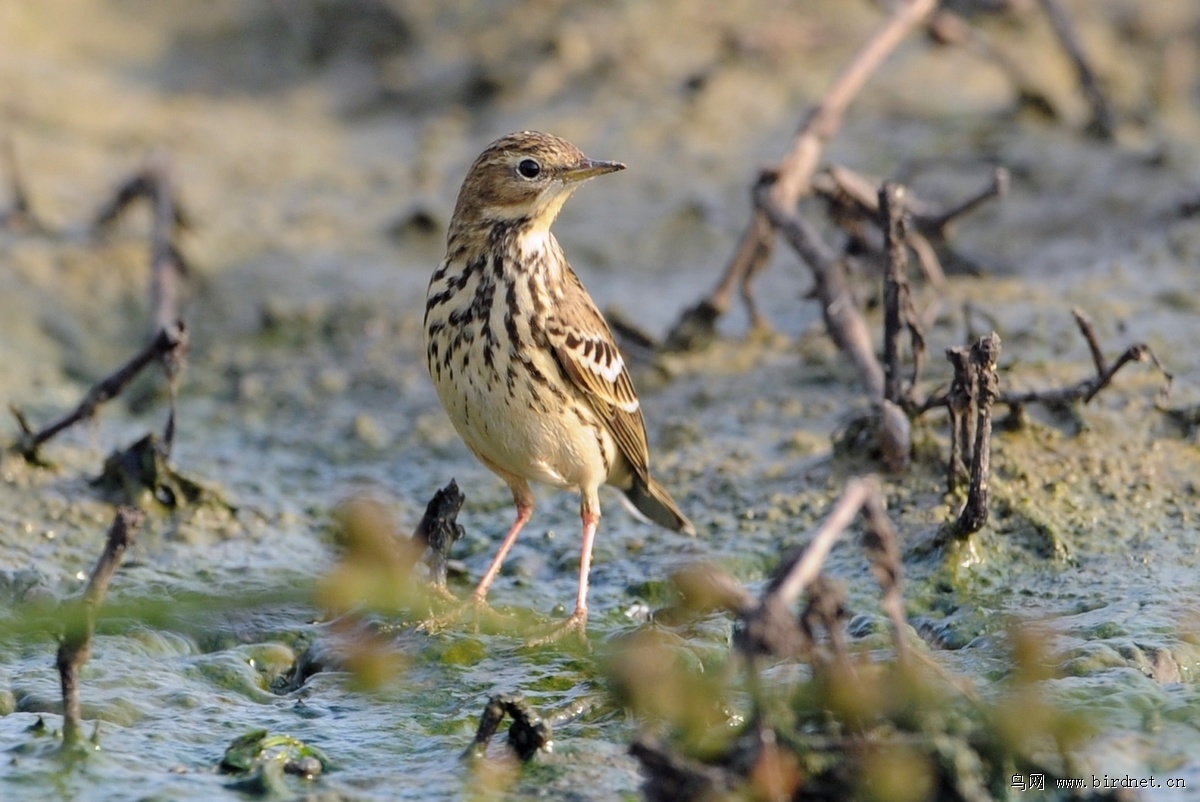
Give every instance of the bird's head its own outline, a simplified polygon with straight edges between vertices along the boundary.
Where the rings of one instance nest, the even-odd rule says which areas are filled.
[[[546,231],[572,192],[586,180],[596,176],[624,169],[623,163],[588,159],[576,146],[559,137],[541,132],[525,131],[504,136],[487,147],[469,169],[459,194],[454,214],[451,235],[455,226],[473,227],[504,223],[531,230]]]

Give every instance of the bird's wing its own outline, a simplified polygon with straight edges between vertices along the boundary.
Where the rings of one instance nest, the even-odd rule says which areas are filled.
[[[638,399],[626,366],[605,320],[575,274],[568,268],[565,272],[565,294],[560,312],[549,321],[546,330],[551,348],[564,373],[583,393],[608,428],[621,451],[639,477],[648,478],[649,454],[644,420]]]

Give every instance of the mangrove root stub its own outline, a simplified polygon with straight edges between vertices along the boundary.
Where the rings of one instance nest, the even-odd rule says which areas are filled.
[[[475,737],[463,755],[463,759],[472,760],[482,757],[489,743],[506,716],[510,717],[513,722],[509,729],[507,741],[508,745],[521,760],[528,761],[540,750],[548,748],[552,741],[552,731],[550,725],[541,718],[521,695],[504,693],[493,696],[487,702]]]
[[[971,467],[971,479],[967,499],[955,526],[956,537],[964,538],[977,531],[987,522],[988,517],[990,466],[990,442],[992,430],[992,410],[999,393],[997,363],[1000,353],[1000,338],[993,332],[988,336],[980,339],[971,347],[969,360],[973,367],[976,382],[974,403],[976,422]]]
[[[451,548],[465,533],[464,527],[456,522],[456,518],[465,500],[465,496],[453,478],[445,487],[438,490],[428,503],[422,519],[411,538],[410,556],[415,562],[427,548],[431,551],[428,560],[432,580],[436,586],[444,587],[446,582],[447,564]]]

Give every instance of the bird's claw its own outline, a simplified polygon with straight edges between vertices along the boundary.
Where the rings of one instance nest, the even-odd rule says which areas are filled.
[[[476,593],[463,602],[445,590],[445,598],[455,605],[444,613],[429,618],[419,624],[415,629],[432,634],[443,631],[465,620],[470,621],[472,630],[477,633],[481,630],[481,625],[491,622],[491,626],[504,619],[504,615],[498,612]]]
[[[528,640],[526,646],[535,648],[555,643],[569,636],[576,636],[585,646],[587,642],[586,628],[587,618],[587,611],[577,609],[571,616],[555,625],[544,635]]]
[[[461,604],[463,602],[449,590],[445,584],[437,583],[433,583],[429,585],[430,595],[439,601],[455,605]]]

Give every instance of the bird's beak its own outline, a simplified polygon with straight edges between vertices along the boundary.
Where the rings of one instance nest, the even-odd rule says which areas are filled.
[[[626,165],[619,162],[585,159],[577,164],[565,170],[562,175],[564,181],[568,183],[576,183],[601,175],[625,169]]]

